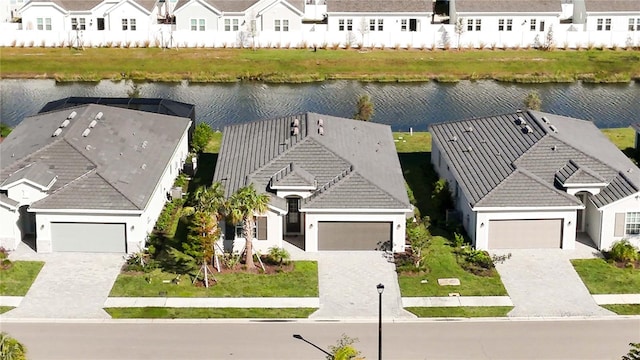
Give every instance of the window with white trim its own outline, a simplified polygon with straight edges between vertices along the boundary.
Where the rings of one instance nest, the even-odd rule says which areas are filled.
[[[340,31],[344,31],[345,29],[345,20],[343,19],[339,19],[338,22],[338,30]]]
[[[605,18],[607,19],[599,18],[597,19],[597,23],[596,30],[599,31],[610,31],[611,29],[611,18]]]
[[[353,19],[347,19],[347,27],[346,25],[347,31],[352,31],[353,29]]]
[[[628,29],[630,31],[640,31],[640,18],[635,19],[633,18],[629,18],[629,22]]]
[[[401,19],[401,31],[407,31],[408,20],[406,19]]]
[[[288,32],[289,30],[289,20],[285,19],[278,19],[274,20],[274,30],[277,32]]]
[[[640,234],[640,212],[628,212],[630,213],[626,213],[625,226],[625,234],[628,235],[636,235]]]
[[[130,30],[132,31],[136,31],[137,29],[136,23],[136,19],[130,19]]]
[[[535,19],[530,19],[530,31],[536,31],[537,29],[537,20]]]
[[[238,31],[239,29],[239,20],[237,19],[225,19],[224,23],[225,29],[223,30],[228,31]]]
[[[75,17],[71,18],[71,29],[74,30],[86,30],[86,19],[84,18],[78,18]]]
[[[204,18],[200,18],[196,19],[190,19],[190,30],[193,31],[205,31],[206,29],[206,23]]]
[[[481,19],[467,19],[467,31],[481,31]],[[474,24],[475,22],[475,26],[474,28]]]
[[[383,31],[383,19],[377,19],[377,21],[376,23],[376,19],[369,19],[369,31]]]
[[[339,19],[338,22],[338,30],[341,31],[352,31],[353,29],[353,19]]]
[[[37,18],[37,30],[45,30],[49,31],[52,30],[51,19],[52,18]]]
[[[122,29],[123,31],[127,31],[128,29],[128,19],[122,19]]]
[[[499,19],[498,26],[498,31],[512,31],[513,24],[513,20],[511,19],[503,19]],[[506,22],[506,26],[505,28],[505,24]]]
[[[377,21],[378,27],[378,31],[383,31],[384,26],[383,19],[378,19]],[[639,18],[639,22],[640,24],[640,20]]]

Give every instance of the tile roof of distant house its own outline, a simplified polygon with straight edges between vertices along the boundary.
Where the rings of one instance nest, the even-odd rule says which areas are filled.
[[[253,183],[258,191],[270,193],[269,183],[274,176],[292,163],[294,172],[303,169],[306,183],[313,178],[315,184],[323,189],[303,203],[302,208],[385,208],[406,209],[410,207],[390,127],[384,125],[310,113],[228,126],[223,129],[223,140],[214,176],[214,181],[222,181],[225,186],[225,195],[229,196],[239,188]],[[272,196],[271,205],[284,209],[285,200]],[[294,123],[298,124],[297,136],[291,131]]]
[[[99,104],[128,109],[188,118],[195,122],[195,105],[184,103],[168,99],[158,98],[126,98],[104,97],[68,97],[47,103],[40,109],[39,113],[43,113],[58,110],[76,107],[87,104]]]
[[[432,13],[432,2],[425,0],[372,0],[365,1],[351,0],[327,0],[327,12],[343,12],[366,13],[374,12],[379,13],[389,12],[398,13],[406,13],[410,12],[415,13]]]
[[[90,10],[94,8],[98,5],[104,1],[102,0],[52,0],[51,2],[55,3],[64,9],[70,11],[75,11]],[[28,3],[43,3],[48,1],[37,0],[33,0]],[[116,1],[113,2],[116,3]]]
[[[604,12],[627,11],[640,12],[640,0],[585,0],[585,6],[587,12]]]
[[[529,13],[550,12],[561,13],[561,0],[496,0],[455,0],[455,8],[457,12],[482,13]]]
[[[575,197],[568,196],[559,183],[565,182],[565,185],[581,183],[595,184],[604,183],[609,184],[595,200],[599,206],[624,198],[640,188],[640,170],[599,131],[591,122],[534,111],[527,111],[489,117],[436,124],[431,126],[430,130],[455,174],[461,188],[472,205],[480,207],[579,205]]]
[[[191,122],[188,118],[171,116],[95,104],[88,104],[72,108],[41,113],[24,119],[0,145],[0,187],[8,185],[8,181],[15,180],[16,176],[32,176],[24,170],[34,166],[54,174],[56,178],[46,198],[31,205],[32,208],[62,209],[67,208],[90,209],[139,210],[145,209],[185,130],[189,127]],[[51,176],[44,171],[43,178],[38,182],[45,182]],[[94,120],[100,111],[103,115],[100,120]],[[65,121],[74,111],[76,116]]]

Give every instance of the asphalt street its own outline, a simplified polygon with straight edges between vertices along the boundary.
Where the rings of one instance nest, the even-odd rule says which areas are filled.
[[[43,323],[31,322],[1,323],[0,327],[27,345],[29,359],[284,359],[325,359],[325,351],[344,334],[360,339],[356,346],[367,359],[377,359],[377,322],[346,323],[338,322],[280,322],[246,321],[227,322],[217,321],[119,321],[108,320],[89,323],[55,322]],[[629,351],[628,343],[640,341],[640,317],[633,318],[590,320],[497,320],[483,321],[475,320],[387,323],[383,324],[383,359],[617,359]]]

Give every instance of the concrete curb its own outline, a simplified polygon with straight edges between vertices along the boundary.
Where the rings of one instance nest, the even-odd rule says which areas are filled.
[[[306,298],[296,297],[274,298],[265,297],[263,298],[145,298],[123,297],[109,297],[105,302],[104,307],[116,307],[120,308],[127,307],[161,307],[184,308],[196,307],[201,308],[318,308],[320,304],[319,298],[315,297]]]
[[[21,303],[24,297],[20,296],[0,296],[0,306],[5,306],[18,307]]]
[[[303,324],[324,323],[368,323],[377,324],[378,318],[345,319],[339,320],[309,319],[268,319],[254,318],[232,319],[53,319],[47,318],[43,319],[29,318],[25,319],[15,318],[4,318],[0,315],[0,322],[5,323],[74,323],[99,324],[189,324],[225,323],[234,324],[277,323],[299,323]],[[604,321],[637,320],[640,327],[640,315],[625,315],[621,316],[601,316],[587,317],[583,316],[565,317],[530,317],[466,318],[424,318],[402,319],[389,319],[383,318],[383,323],[387,324],[402,323],[431,323],[454,322],[535,322],[562,321]]]

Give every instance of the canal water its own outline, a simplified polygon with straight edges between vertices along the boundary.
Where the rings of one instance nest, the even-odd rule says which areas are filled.
[[[220,129],[226,125],[310,111],[348,118],[353,116],[358,97],[363,94],[369,94],[374,104],[375,112],[372,121],[391,125],[393,131],[424,130],[432,123],[487,116],[509,112],[521,107],[527,94],[535,90],[539,93],[544,111],[593,121],[599,127],[624,127],[640,122],[640,83],[601,85],[584,84],[579,82],[567,84],[540,84],[530,85],[503,83],[492,81],[463,81],[451,84],[433,82],[417,83],[365,83],[354,81],[326,81],[321,83],[299,84],[268,84],[249,82],[226,84],[153,83],[139,84],[140,97],[159,97],[195,104],[197,120],[207,122],[215,129]],[[13,127],[25,117],[36,113],[47,102],[70,96],[126,97],[132,83],[123,81],[102,81],[98,83],[78,83],[58,84],[51,80],[0,80],[1,96],[0,120]]]

